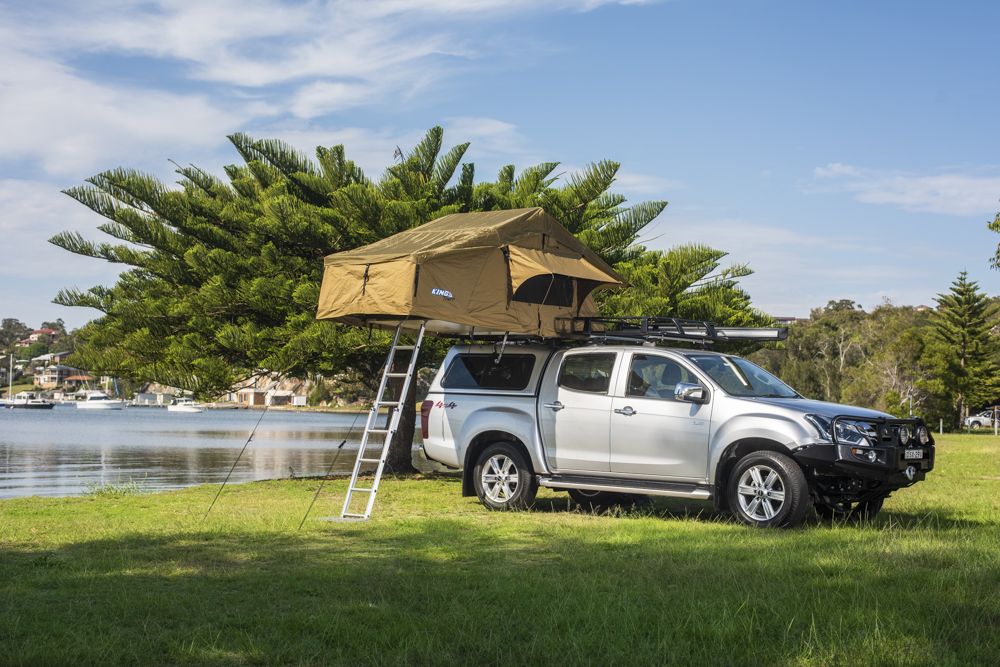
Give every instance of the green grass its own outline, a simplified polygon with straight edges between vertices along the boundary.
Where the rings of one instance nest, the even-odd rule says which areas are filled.
[[[90,483],[86,485],[85,495],[100,497],[111,497],[116,498],[144,493],[144,490],[140,484],[132,479],[126,482],[114,483],[101,482],[103,483]]]
[[[0,385],[0,397],[2,397],[6,400],[9,396],[11,398],[21,391],[39,391],[33,383],[22,383],[20,384],[14,384],[11,388],[6,384]]]
[[[566,495],[544,492],[532,513],[491,513],[460,493],[457,477],[384,481],[374,521],[364,524],[326,523],[317,517],[336,513],[344,483],[329,484],[302,531],[295,530],[318,484],[314,479],[229,486],[206,521],[202,517],[218,487],[202,487],[171,493],[53,499],[32,498],[0,502],[0,664],[476,664],[929,665],[1000,664],[1000,442],[992,438],[944,435],[940,442],[937,470],[925,482],[892,496],[874,526],[860,527],[814,523],[792,531],[754,531],[712,514],[708,504],[665,503],[643,513],[599,517],[567,509]]]

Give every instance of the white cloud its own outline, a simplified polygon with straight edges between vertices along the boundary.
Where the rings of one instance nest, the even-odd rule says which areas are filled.
[[[926,175],[863,168],[839,163],[832,163],[814,170],[817,186],[822,190],[831,190],[851,193],[858,202],[895,206],[907,211],[959,216],[982,216],[995,212],[1000,204],[1000,174],[989,174],[952,171]]]
[[[30,275],[61,278],[74,277],[102,277],[108,275],[109,264],[75,255],[44,241],[61,231],[77,231],[93,239],[101,235],[94,229],[103,219],[89,209],[62,193],[57,185],[45,182],[17,179],[0,179],[0,238],[3,244],[4,256],[0,266],[0,277],[23,278]]]
[[[616,188],[627,193],[642,195],[654,195],[658,197],[668,197],[670,192],[685,188],[683,181],[661,177],[656,175],[644,174],[626,171],[619,171],[616,180]]]
[[[494,118],[486,117],[451,117],[446,119],[443,126],[448,137],[459,143],[467,141],[472,143],[471,151],[476,155],[494,157],[501,156],[507,159],[516,158],[521,167],[528,165],[531,160],[531,152],[525,139],[514,124]]]
[[[0,118],[0,154],[4,159],[37,162],[48,173],[81,175],[110,163],[136,163],[136,155],[162,155],[167,146],[176,157],[187,158],[196,148],[220,147],[223,134],[283,115],[308,120],[358,107],[392,103],[399,106],[487,54],[493,42],[474,39],[469,28],[489,18],[558,11],[588,11],[607,4],[631,4],[614,0],[555,0],[546,4],[528,0],[381,0],[362,2],[310,0],[292,3],[275,0],[220,0],[209,3],[163,0],[127,4],[100,0],[79,5],[44,2],[0,6]],[[157,61],[124,86],[107,77],[101,80],[71,64],[87,53],[105,58],[144,57]],[[494,130],[484,132],[480,151],[502,153],[501,136]],[[178,92],[178,85],[196,81],[217,84],[212,88],[186,86],[203,92]],[[169,81],[156,78],[160,71],[169,72]]]
[[[734,217],[711,217],[680,210],[670,213],[669,209],[645,236],[652,239],[645,244],[652,249],[663,249],[687,243],[701,243],[730,253],[723,263],[748,263],[755,273],[742,281],[757,307],[776,316],[806,316],[812,307],[820,306],[833,299],[850,298],[870,308],[888,297],[897,303],[924,303],[935,293],[937,276],[928,274],[925,263],[916,261],[933,255],[937,261],[948,259],[961,260],[961,252],[924,248],[912,239],[889,247],[869,243],[840,229],[836,235],[787,228]]]
[[[23,159],[38,160],[45,171],[51,174],[82,176],[107,165],[107,161],[117,155],[116,161],[135,156],[137,143],[145,151],[181,150],[219,141],[222,135],[240,122],[242,116],[223,109],[201,95],[186,95],[153,90],[118,88],[85,80],[64,65],[17,50],[0,32],[0,115],[0,155],[6,160]]]

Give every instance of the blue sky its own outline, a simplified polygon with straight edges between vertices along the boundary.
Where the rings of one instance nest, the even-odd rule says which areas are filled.
[[[58,192],[105,168],[130,165],[172,179],[169,158],[215,171],[238,158],[223,137],[236,130],[285,139],[303,151],[339,143],[374,175],[391,162],[395,145],[409,147],[433,124],[444,125],[448,144],[473,141],[468,156],[483,178],[508,162],[523,167],[544,160],[561,160],[567,172],[604,157],[623,163],[618,189],[632,200],[665,199],[671,203],[646,235],[651,248],[699,241],[730,252],[732,262],[748,262],[757,273],[745,282],[757,305],[775,315],[802,315],[831,299],[851,298],[870,308],[888,299],[898,304],[929,304],[964,268],[991,294],[1000,293],[1000,273],[987,267],[999,238],[984,227],[1000,207],[1000,54],[995,46],[1000,4],[993,2],[851,2],[680,0],[653,3],[588,0],[372,0],[368,2],[98,2],[0,2],[0,283],[0,314],[35,323],[60,317],[76,327],[96,313],[49,303],[59,287],[111,283],[115,267],[69,254],[45,243],[58,230],[76,230],[97,240],[99,218]]]

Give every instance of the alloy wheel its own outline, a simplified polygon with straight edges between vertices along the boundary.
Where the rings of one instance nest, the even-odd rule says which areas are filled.
[[[517,492],[518,482],[518,471],[512,459],[503,454],[496,454],[488,459],[482,469],[481,477],[482,485],[485,494],[491,501],[499,503],[509,502]]]
[[[785,501],[785,489],[781,477],[777,471],[766,465],[753,465],[743,472],[738,483],[738,498],[741,510],[750,518],[756,521],[769,521],[779,513]]]

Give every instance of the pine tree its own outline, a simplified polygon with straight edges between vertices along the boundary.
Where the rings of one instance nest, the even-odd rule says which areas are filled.
[[[1000,233],[1000,212],[998,212],[993,221],[987,223],[987,228],[994,232]],[[999,243],[994,256],[991,261],[992,268],[1000,270],[1000,245]]]
[[[997,369],[993,361],[996,342],[991,330],[996,324],[996,312],[986,294],[980,291],[977,282],[968,280],[967,272],[963,271],[953,283],[948,293],[939,295],[936,299],[938,307],[933,320],[936,336],[946,346],[943,350],[943,366],[952,368],[944,382],[953,399],[954,410],[959,424],[968,416],[969,406],[991,399],[997,388]]]
[[[436,127],[378,178],[371,178],[349,159],[343,146],[318,147],[312,160],[279,140],[257,140],[241,133],[228,137],[243,161],[226,167],[224,180],[193,166],[177,166],[180,188],[170,188],[147,174],[122,168],[104,172],[65,192],[107,219],[97,229],[122,243],[95,243],[74,232],[58,233],[50,242],[72,252],[120,264],[125,269],[114,286],[61,290],[56,303],[95,308],[104,314],[81,330],[73,364],[99,373],[172,385],[204,397],[217,396],[242,381],[260,375],[305,376],[315,373],[330,377],[347,372],[370,384],[384,359],[387,336],[314,319],[325,255],[358,247],[450,213],[541,205],[593,250],[612,263],[635,261],[647,252],[637,241],[639,233],[668,205],[664,200],[628,206],[624,197],[610,192],[620,165],[603,160],[567,177],[560,186],[557,162],[543,163],[517,172],[512,164],[502,168],[495,181],[476,183],[474,165],[462,162],[468,142],[444,150],[442,128]],[[410,469],[408,432],[416,418],[410,399],[389,462],[391,472]]]
[[[631,259],[623,261],[616,266],[630,288],[626,290],[598,295],[604,314],[615,316],[638,315],[657,315],[709,321],[730,326],[766,326],[774,322],[770,317],[752,307],[750,297],[739,285],[739,279],[751,275],[753,271],[743,263],[721,268],[721,262],[729,253],[702,245],[693,244],[679,246],[664,252],[646,251]]]

